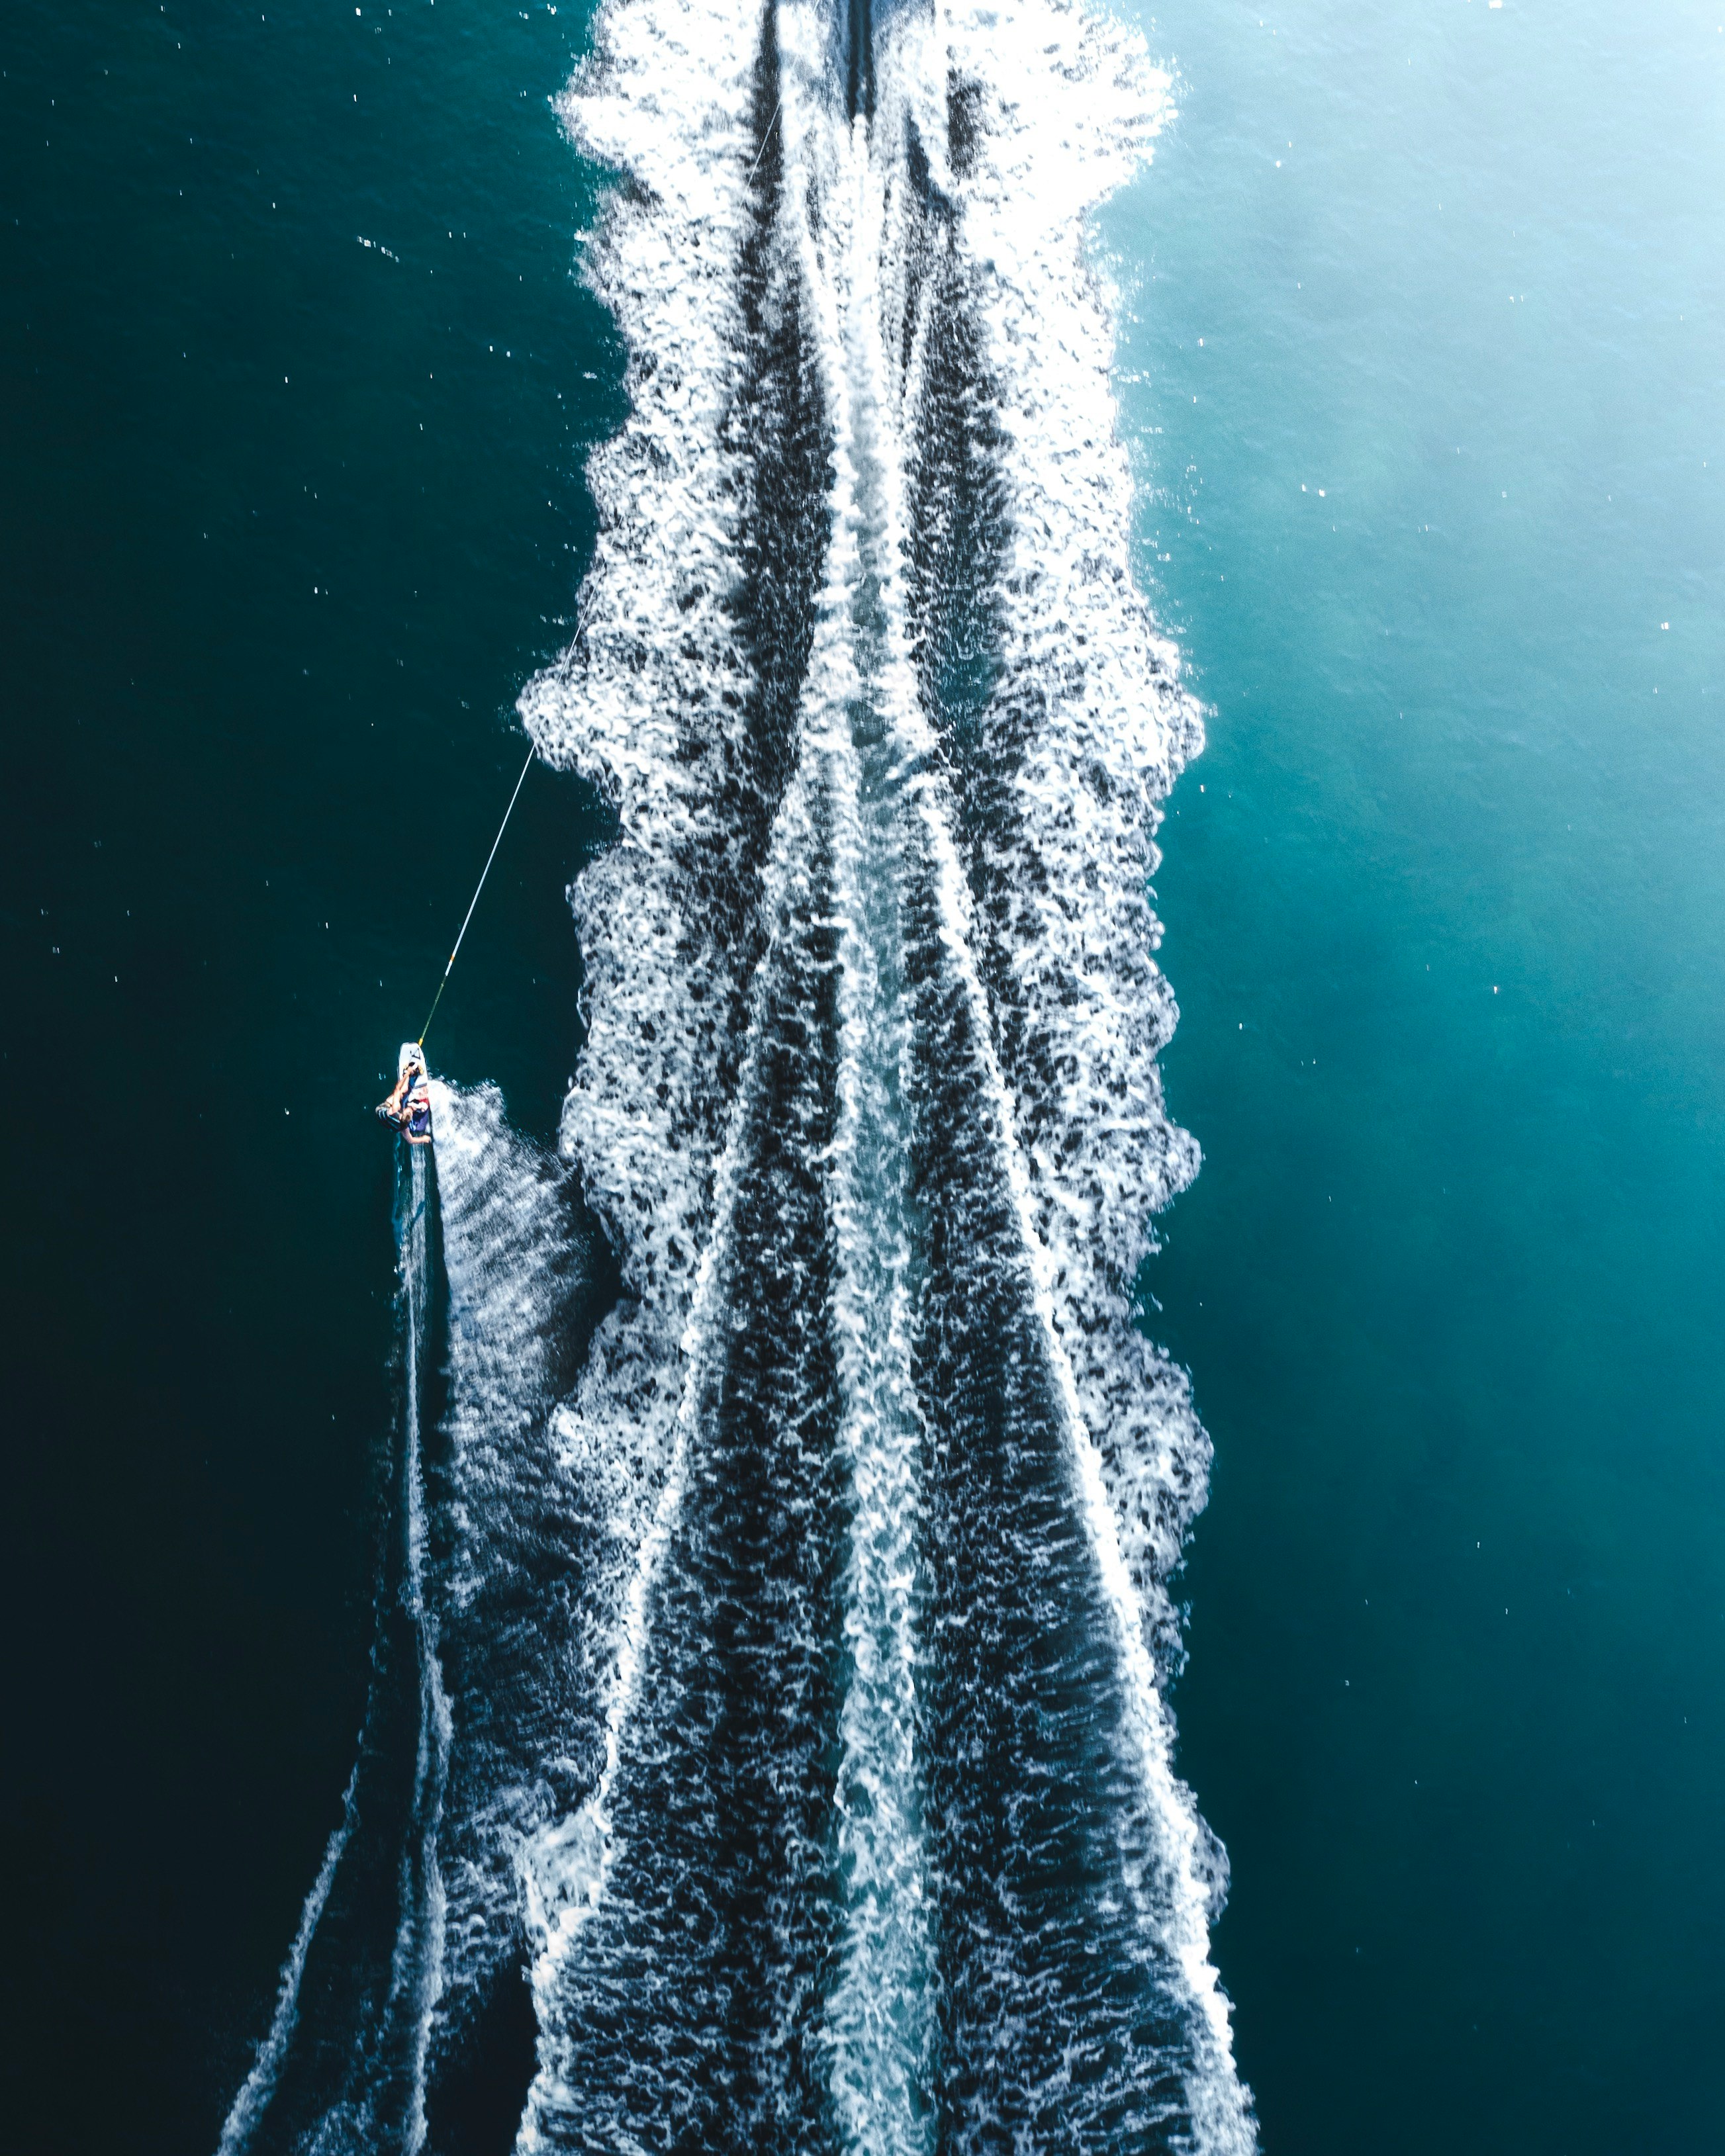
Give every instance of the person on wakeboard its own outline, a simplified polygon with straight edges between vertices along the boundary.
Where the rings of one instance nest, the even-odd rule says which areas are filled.
[[[431,1142],[430,1101],[428,1070],[418,1044],[405,1044],[401,1051],[397,1082],[388,1098],[375,1110],[379,1118],[391,1123],[410,1144],[424,1146]]]

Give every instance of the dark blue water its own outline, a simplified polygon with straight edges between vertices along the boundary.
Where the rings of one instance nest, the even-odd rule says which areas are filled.
[[[5,1957],[8,2134],[39,2149],[210,2148],[255,2043],[348,1778],[366,1694],[375,1543],[390,1440],[394,1264],[389,1152],[369,1112],[425,1009],[521,760],[510,708],[524,675],[560,643],[592,524],[580,460],[619,414],[617,357],[603,313],[572,279],[573,239],[590,204],[545,101],[566,77],[577,21],[441,3],[409,10],[17,8],[0,33],[0,535],[5,592],[4,1062],[8,1456],[4,1579],[14,1658],[6,1799],[14,1872]],[[533,773],[431,1038],[441,1069],[497,1079],[519,1126],[548,1133],[573,1061],[579,958],[563,891],[597,826],[579,783]]]

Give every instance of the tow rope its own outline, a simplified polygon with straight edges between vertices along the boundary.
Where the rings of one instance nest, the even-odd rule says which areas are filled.
[[[751,182],[764,157],[782,107],[782,95],[775,105],[767,129],[762,137],[760,144],[745,180],[745,184]]]
[[[422,1046],[442,995],[504,833],[528,773],[538,752],[535,746],[530,746],[524,762],[452,950],[428,1016],[416,1045]]]

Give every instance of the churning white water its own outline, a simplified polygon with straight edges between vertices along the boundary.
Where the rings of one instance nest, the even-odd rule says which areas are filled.
[[[521,698],[541,753],[583,772],[616,808],[618,839],[575,887],[588,1030],[559,1148],[616,1252],[621,1293],[593,1337],[569,1348],[569,1175],[511,1136],[495,1093],[437,1089],[435,1123],[450,1319],[435,1472],[409,1446],[406,1551],[425,1649],[413,1800],[417,1869],[396,1952],[418,2018],[400,2146],[415,2148],[494,1989],[525,1955],[538,2036],[521,2148],[1182,2148],[1241,2156],[1256,2138],[1208,1943],[1226,1864],[1175,1771],[1162,1675],[1179,1646],[1167,1583],[1204,1491],[1208,1453],[1182,1378],[1135,1326],[1133,1287],[1155,1213],[1195,1170],[1196,1148],[1165,1115],[1155,1058],[1175,1023],[1148,895],[1159,801],[1202,737],[1195,709],[1128,573],[1130,479],[1114,425],[1108,295],[1086,256],[1087,215],[1150,151],[1168,90],[1133,35],[1063,0],[850,13],[726,0],[610,0],[561,110],[574,140],[620,177],[585,266],[627,339],[631,417],[590,469],[601,527],[574,644]],[[223,2146],[256,2146],[342,1846],[332,1843],[258,2066]]]

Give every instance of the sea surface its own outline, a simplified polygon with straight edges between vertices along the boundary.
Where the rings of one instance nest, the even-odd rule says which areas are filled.
[[[31,2151],[488,2152],[523,2148],[1052,2148],[1610,2156],[1715,2147],[1725,1989],[1725,28],[1693,4],[1066,7],[827,11],[672,4],[159,7],[15,0],[0,23],[0,891],[8,1686],[2,2118]],[[369,1113],[428,1006],[527,747],[540,747],[430,1034],[438,1146],[399,1161]]]

